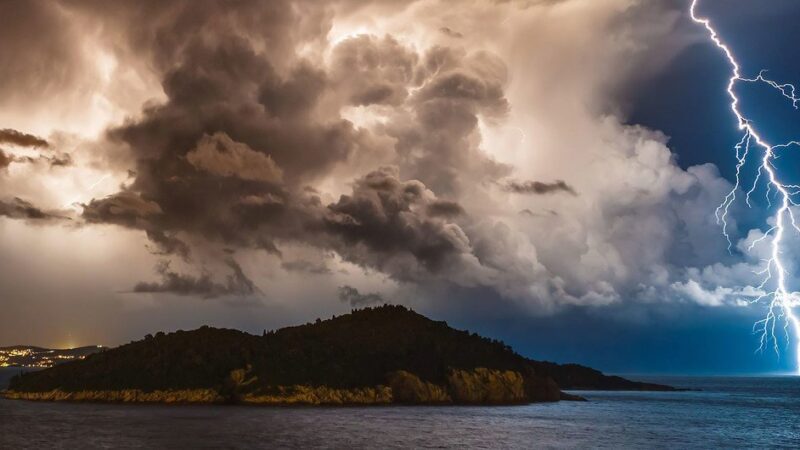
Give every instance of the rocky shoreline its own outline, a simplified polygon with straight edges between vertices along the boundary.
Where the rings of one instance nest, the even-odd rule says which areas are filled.
[[[137,389],[64,391],[59,389],[32,392],[9,390],[0,392],[3,398],[14,400],[116,403],[203,404],[294,405],[332,406],[341,405],[388,405],[392,404],[435,405],[504,405],[524,404],[539,401],[584,400],[580,397],[563,393],[556,388],[545,395],[531,395],[530,388],[526,389],[525,380],[519,372],[477,368],[470,370],[451,370],[446,385],[439,385],[424,381],[415,375],[406,371],[396,371],[387,376],[387,385],[346,389],[305,385],[277,386],[250,391],[246,388],[255,380],[247,378],[247,372],[242,370],[233,371],[229,377],[235,389],[227,394],[213,389],[188,389],[144,391]]]

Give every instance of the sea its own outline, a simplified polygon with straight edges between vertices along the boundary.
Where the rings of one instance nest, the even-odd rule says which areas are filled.
[[[800,448],[800,377],[634,377],[640,380],[667,384],[694,390],[678,392],[617,392],[579,391],[588,401],[496,407],[451,406],[445,407],[394,406],[390,407],[276,407],[138,405],[47,403],[0,400],[0,449],[32,448],[328,448],[339,449],[362,448],[541,448],[666,449]]]

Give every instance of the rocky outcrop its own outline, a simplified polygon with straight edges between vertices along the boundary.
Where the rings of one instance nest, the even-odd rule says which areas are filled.
[[[564,394],[556,383],[550,376],[541,376],[528,368],[525,377],[525,390],[527,398],[532,402],[554,402],[563,399]]]
[[[477,368],[472,370],[456,369],[451,369],[448,375],[446,385],[442,386],[422,380],[417,376],[406,371],[398,371],[389,375],[389,383],[396,403],[425,404],[515,404],[531,402],[527,393],[525,380],[519,372],[495,370],[484,368]],[[544,397],[544,401],[557,401],[560,393],[556,385],[555,391],[539,397]]]
[[[239,397],[238,402],[246,404],[273,405],[365,405],[388,404],[393,402],[392,388],[381,386],[370,388],[336,389],[323,386],[305,386],[297,385],[285,387],[281,386],[270,390],[270,392],[258,392],[245,394]]]
[[[422,380],[415,375],[409,372],[401,370],[389,374],[388,378],[393,396],[395,402],[407,404],[433,404],[452,403],[452,398],[448,393],[446,388]]]
[[[529,402],[525,390],[525,384],[522,376],[519,372],[494,370],[483,368],[478,368],[471,370],[452,370],[448,376],[448,389],[455,403],[472,404],[504,404],[525,403]]]

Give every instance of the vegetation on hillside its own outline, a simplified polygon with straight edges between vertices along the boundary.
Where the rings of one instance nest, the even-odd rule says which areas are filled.
[[[503,398],[504,402],[557,400],[562,397],[559,388],[635,389],[657,389],[666,387],[636,383],[617,377],[608,377],[586,367],[533,361],[520,356],[502,342],[450,328],[445,322],[433,321],[401,306],[383,306],[354,311],[350,314],[300,326],[290,327],[256,336],[234,330],[205,327],[192,331],[162,333],[50,369],[17,377],[11,381],[10,390],[18,392],[41,392],[57,390],[61,392],[137,390],[141,392],[212,389],[228,400],[239,401],[248,398],[271,398],[292,386],[308,388],[323,387],[334,390],[350,390],[392,385],[412,402],[431,403],[447,400],[458,402],[480,402],[481,398]]]

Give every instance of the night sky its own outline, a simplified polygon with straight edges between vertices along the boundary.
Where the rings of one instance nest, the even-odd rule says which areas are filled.
[[[763,185],[755,187],[751,209],[739,201],[730,208],[731,251],[713,215],[735,180],[735,144],[741,139],[725,89],[731,71],[726,59],[688,15],[688,2],[673,0],[461,1],[417,1],[283,0],[271,2],[111,2],[84,0],[67,2],[0,1],[0,328],[0,345],[29,344],[57,347],[121,344],[159,330],[190,329],[206,324],[259,332],[386,302],[403,304],[448,324],[504,340],[525,356],[559,362],[577,362],[615,373],[746,374],[794,371],[794,335],[778,333],[780,357],[770,350],[760,353],[752,325],[766,313],[766,304],[756,303],[765,247],[746,248],[768,228],[773,213]],[[800,40],[800,3],[790,0],[704,1],[698,7],[730,45],[748,78],[767,68],[771,80],[800,83],[800,66],[792,46]],[[772,143],[800,138],[799,113],[771,88],[738,85],[743,110]],[[785,182],[800,184],[799,157],[787,150],[775,164]],[[785,242],[790,289],[799,289],[793,252],[800,242],[795,235]],[[754,167],[748,166],[741,183],[749,188]]]

